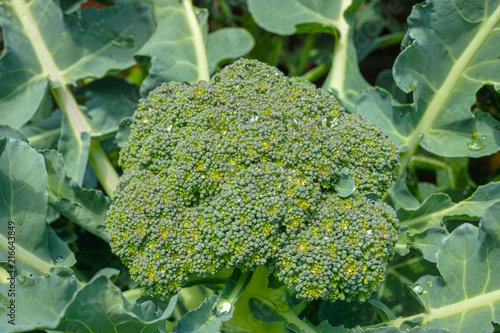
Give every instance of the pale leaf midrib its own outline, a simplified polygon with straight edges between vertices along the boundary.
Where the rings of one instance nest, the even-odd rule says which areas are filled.
[[[462,212],[458,214],[448,214],[454,210],[472,205],[473,206],[477,204],[481,204],[481,202],[475,201],[470,201],[466,200],[447,208],[431,213],[422,215],[418,217],[406,220],[401,220],[401,224],[407,227],[409,227],[432,218],[439,218],[450,215],[463,215],[464,213]],[[489,205],[500,200],[500,198],[496,200],[491,200],[485,201]],[[477,217],[476,215],[472,217]]]
[[[205,43],[202,30],[192,4],[191,0],[183,0],[183,4],[186,14],[189,27],[192,34],[193,41],[197,63],[198,76],[197,80],[202,80],[209,81],[210,78],[208,66],[208,62]]]
[[[23,262],[43,273],[50,273],[50,269],[55,266],[50,264],[46,262],[41,259],[17,244],[15,246],[15,256],[16,266],[18,261]],[[8,240],[5,236],[0,234],[0,248],[8,252]]]
[[[13,9],[16,13],[22,28],[34,49],[37,58],[43,70],[43,74],[47,74],[52,82],[55,82],[61,85],[66,85],[66,83],[59,73],[59,69],[55,63],[49,51],[39,30],[28,4],[23,0],[11,0]]]
[[[433,308],[427,313],[422,313],[407,317],[401,317],[384,323],[384,325],[399,327],[406,321],[418,318],[422,318],[423,319],[420,325],[425,324],[435,319],[444,318],[466,313],[468,311],[488,307],[492,304],[500,302],[500,290],[496,290],[491,292],[479,295],[459,302],[450,304],[439,308]]]
[[[344,16],[344,12],[350,7],[352,0],[343,0],[339,13],[340,13],[338,20],[334,22],[335,26],[339,33],[339,37],[335,42],[333,54],[333,60],[331,72],[329,74],[329,78],[328,82],[325,82],[325,86],[326,90],[334,89],[337,92],[339,99],[343,100],[345,96],[344,85],[346,73],[347,59],[347,55],[349,32],[350,27]]]
[[[34,50],[36,56],[42,69],[41,75],[46,74],[49,78],[53,86],[57,86],[52,89],[58,91],[63,103],[60,107],[66,112],[72,121],[70,121],[72,128],[77,134],[77,138],[80,148],[83,144],[79,135],[81,132],[91,132],[91,128],[87,121],[80,111],[78,105],[69,91],[68,92],[67,83],[61,75],[61,71],[58,67],[53,58],[36,23],[36,21],[30,8],[35,0],[27,3],[23,0],[11,0],[13,10],[16,14],[23,29]]]

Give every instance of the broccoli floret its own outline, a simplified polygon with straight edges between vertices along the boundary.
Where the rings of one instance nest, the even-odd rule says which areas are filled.
[[[399,173],[398,150],[378,128],[357,115],[347,113],[331,93],[318,89],[307,81],[287,78],[275,68],[253,60],[240,60],[220,71],[208,82],[182,83],[172,82],[163,84],[143,99],[134,115],[129,141],[121,151],[120,162],[124,172],[108,215],[112,249],[129,268],[132,276],[149,294],[164,298],[179,290],[192,275],[211,276],[225,268],[238,268],[244,271],[263,265],[300,297],[311,299],[366,299],[383,279],[387,262],[393,254],[399,223],[391,207],[379,200]],[[340,197],[336,185],[345,171],[355,182],[355,190],[349,197]]]

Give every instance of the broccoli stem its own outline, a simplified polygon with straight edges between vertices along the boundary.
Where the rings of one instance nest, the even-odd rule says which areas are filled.
[[[324,77],[329,71],[331,66],[328,64],[322,64],[324,65],[319,65],[311,69],[302,75],[302,78],[311,82],[315,82]]]
[[[113,193],[117,186],[119,179],[119,177],[114,167],[109,160],[98,140],[92,139],[91,141],[89,157],[89,162],[97,176],[102,187],[108,196],[112,198]]]
[[[309,53],[314,44],[315,40],[316,37],[314,33],[309,33],[305,38],[302,46],[302,50],[300,56],[299,62],[297,66],[292,66],[288,74],[290,77],[295,76],[297,76],[303,74],[309,58]]]
[[[225,288],[224,288],[219,297],[218,305],[228,301],[232,305],[237,301],[239,297],[245,289],[252,278],[253,272],[250,271],[246,272],[242,272],[236,268],[226,284]]]
[[[81,133],[86,132],[90,134],[92,132],[92,128],[85,115],[81,110],[76,100],[68,87],[64,85],[60,87],[51,89],[52,94],[58,105],[68,118],[80,146],[84,145],[83,144],[80,138]],[[118,183],[119,176],[107,157],[102,148],[99,141],[92,139],[90,149],[89,160],[106,194],[111,197]],[[78,179],[74,181],[81,183]]]
[[[185,287],[189,287],[194,286],[200,284],[219,284],[226,283],[229,277],[233,274],[233,268],[229,269],[225,268],[219,272],[212,276],[205,277],[201,277],[196,275],[192,275],[184,286]]]
[[[267,332],[288,332],[285,322],[263,322],[255,318],[252,314],[249,307],[250,298],[257,297],[264,299],[282,299],[283,290],[277,290],[268,288],[268,282],[269,272],[264,266],[259,266],[253,273],[250,280],[234,305],[235,309],[233,316],[230,320],[224,323],[230,332],[231,328],[235,331],[252,332],[256,331]],[[243,276],[242,276],[242,278],[248,278]]]
[[[283,311],[280,306],[269,300],[261,297],[253,297],[257,299],[263,304],[272,309],[289,324],[291,324],[299,328],[299,331],[303,333],[317,333],[317,330],[313,327],[309,325],[298,317],[293,308],[288,307],[289,310]]]

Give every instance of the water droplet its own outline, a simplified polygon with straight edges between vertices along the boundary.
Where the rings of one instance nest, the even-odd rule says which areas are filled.
[[[218,124],[215,129],[216,129],[217,133],[218,132],[222,135],[226,135],[228,131],[229,127],[225,122],[222,122]]]
[[[265,151],[266,150],[270,148],[270,141],[266,139],[267,140],[263,140],[262,143],[262,147]]]
[[[419,134],[418,138],[420,142],[424,139],[424,135],[423,134]]]
[[[252,116],[250,116],[249,121],[250,122],[257,122],[259,119],[260,118],[256,115]]]
[[[58,263],[60,263],[64,261],[64,257],[62,256],[57,256],[56,261]]]
[[[168,125],[166,127],[167,132],[170,132],[172,130],[173,126],[172,124]]]
[[[338,118],[331,116],[324,118],[321,122],[322,126],[325,127],[331,128],[336,126],[338,122]]]
[[[10,302],[6,297],[1,294],[0,295],[0,304],[2,304],[4,306],[9,306],[10,304]]]
[[[485,136],[484,134],[481,138],[484,140],[488,139],[487,138],[486,134]]]
[[[133,48],[135,44],[134,39],[129,37],[119,37],[117,38],[112,40],[111,43],[112,44],[118,47],[125,48]]]
[[[478,151],[483,149],[486,147],[484,143],[479,139],[477,138],[473,138],[467,145],[468,149],[474,151]]]
[[[26,278],[25,276],[18,276],[17,280],[21,283],[25,283],[23,282],[27,279]]]
[[[220,82],[220,78],[221,77],[217,76],[212,79],[216,82]]]
[[[422,294],[423,290],[423,287],[420,285],[416,285],[412,287],[413,291],[417,294],[419,295]]]
[[[18,220],[17,223],[18,225],[22,225],[22,221],[20,220]]]
[[[226,301],[221,304],[218,305],[213,311],[213,315],[216,317],[222,317],[230,313],[232,306],[230,302],[229,302]]]
[[[22,285],[25,287],[30,287],[34,285],[34,280],[30,278],[26,278],[26,279]]]

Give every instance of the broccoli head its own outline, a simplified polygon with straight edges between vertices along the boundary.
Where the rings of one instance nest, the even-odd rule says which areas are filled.
[[[132,275],[149,294],[164,298],[179,290],[193,274],[204,277],[232,267],[247,271],[263,265],[285,285],[296,290],[299,297],[310,299],[366,299],[383,279],[387,262],[392,256],[399,223],[392,208],[379,200],[399,172],[398,150],[378,128],[357,115],[347,113],[331,93],[319,89],[305,80],[287,78],[275,68],[253,60],[240,60],[220,71],[208,82],[182,83],[166,82],[141,101],[133,119],[129,141],[121,150],[120,163],[124,171],[107,217],[112,249],[129,268]],[[338,189],[346,177],[354,186],[346,192]]]

